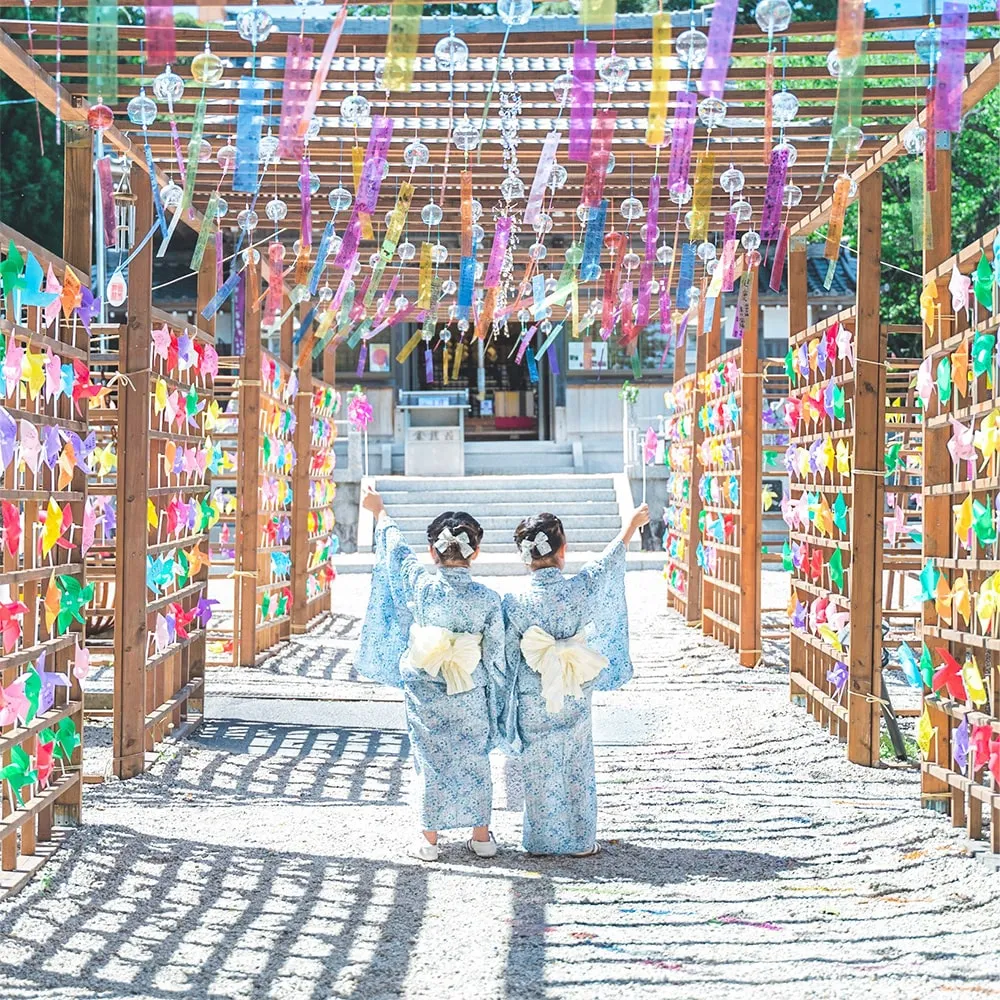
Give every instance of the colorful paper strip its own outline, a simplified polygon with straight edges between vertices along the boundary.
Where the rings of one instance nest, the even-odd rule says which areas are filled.
[[[646,144],[655,147],[662,146],[665,141],[665,135],[668,112],[670,65],[669,61],[671,46],[671,16],[669,12],[660,12],[653,15],[652,62],[651,89],[647,121]]]
[[[578,39],[574,41],[573,56],[571,103],[571,112],[569,128],[569,160],[576,162],[586,162],[589,158],[593,117],[596,65],[596,42]]]
[[[761,218],[760,235],[763,240],[771,240],[777,238],[781,228],[781,216],[784,188],[786,182],[789,153],[787,147],[773,150],[768,171],[763,208]]]
[[[937,128],[942,131],[958,132],[961,128],[962,108],[962,96],[965,74],[965,61],[969,6],[964,0],[944,0],[940,32],[940,53],[935,91],[937,99],[936,118]]]
[[[287,39],[282,88],[282,99],[277,156],[282,158],[299,159],[302,155],[304,142],[299,132],[299,125],[303,118],[306,101],[309,95],[312,72],[313,38],[309,36],[291,33]]]
[[[707,49],[700,80],[699,88],[705,97],[723,98],[726,77],[730,62],[732,43],[738,8],[738,0],[717,0],[713,10],[709,29]]]
[[[259,150],[263,118],[265,89],[268,84],[265,80],[248,77],[240,79],[237,118],[236,153],[233,181],[233,192],[253,194],[257,191],[260,160]]]
[[[394,92],[408,92],[411,88],[414,65],[419,39],[421,18],[423,5],[419,3],[394,3],[391,8],[389,30],[387,39],[384,77],[386,88]]]

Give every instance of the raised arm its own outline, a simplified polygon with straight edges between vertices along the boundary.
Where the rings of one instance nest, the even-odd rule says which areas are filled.
[[[622,531],[608,546],[599,558],[585,564],[572,580],[594,597],[605,584],[609,577],[619,574],[624,575],[626,562],[625,555],[626,547],[638,529],[649,522],[649,512],[648,505],[644,503],[635,509]]]
[[[362,499],[362,505],[376,517],[375,539],[375,557],[386,569],[394,596],[405,604],[412,602],[420,585],[429,575],[403,537],[399,528],[386,511],[381,497],[375,490],[367,490]]]

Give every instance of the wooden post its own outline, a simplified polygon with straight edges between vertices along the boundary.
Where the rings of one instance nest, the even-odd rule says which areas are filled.
[[[880,710],[875,698],[881,697],[882,550],[883,546],[884,460],[885,340],[879,322],[882,206],[882,173],[878,170],[860,182],[859,200],[855,390],[854,407],[854,463],[850,579],[850,607],[851,639],[849,660],[847,753],[850,762],[876,767],[880,759],[879,734]]]
[[[739,622],[739,661],[742,666],[754,667],[762,660],[760,626],[762,425],[761,410],[762,388],[760,373],[758,341],[759,336],[758,271],[755,267],[750,273],[750,298],[748,324],[743,337],[741,352],[741,402],[740,435],[741,439],[740,510],[740,575],[741,587]]]
[[[952,482],[952,464],[947,448],[951,430],[946,427],[924,428],[923,455],[923,559],[951,556],[953,497],[947,494],[935,496],[927,487]],[[936,154],[937,185],[935,191],[924,193],[928,200],[932,245],[924,248],[923,271],[931,272],[952,254],[952,163],[950,149],[937,149]],[[927,760],[950,767],[950,735],[953,719],[938,708],[934,699],[925,699],[924,703],[935,730]],[[921,794],[924,805],[938,804],[944,796],[955,797],[947,782],[923,770],[921,776]],[[923,325],[924,351],[950,336],[954,326],[953,319],[942,317],[938,330],[930,331]],[[942,314],[951,316],[950,297],[943,282],[937,285]],[[935,625],[937,621],[933,604],[924,604],[924,624]],[[974,800],[970,804],[970,822],[978,822],[981,812],[981,805]],[[934,645],[955,653],[951,643],[935,639]]]
[[[65,129],[64,158],[63,245],[63,257],[66,262],[81,271],[90,278],[93,248],[93,132],[87,127],[73,127],[66,125]]]
[[[122,329],[119,353],[119,372],[127,374],[133,384],[119,386],[117,497],[118,528],[116,537],[114,706],[113,767],[118,778],[129,778],[145,770],[145,702],[147,635],[146,563],[148,533],[147,510],[149,475],[149,411],[150,388],[149,365],[151,334],[152,266],[153,243],[149,243],[130,263],[127,325]],[[149,184],[136,185],[136,231],[146,233],[153,225],[153,201]]]
[[[214,336],[216,331],[216,318],[206,319],[202,316],[202,311],[215,295],[217,290],[217,268],[215,242],[214,237],[209,239],[197,277],[197,308],[195,320],[195,325],[204,331]]]
[[[259,522],[260,414],[261,382],[261,315],[248,294],[245,310],[246,351],[241,365],[239,407],[238,471],[235,565],[236,572],[234,622],[237,632],[234,642],[240,665],[253,666],[256,658],[256,629],[258,570],[257,557]]]

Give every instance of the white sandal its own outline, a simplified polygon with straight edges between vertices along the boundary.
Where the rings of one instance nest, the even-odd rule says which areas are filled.
[[[601,852],[601,845],[596,841],[591,847],[584,851],[572,853],[569,856],[580,858],[595,856]]]
[[[409,850],[408,855],[425,862],[434,862],[438,860],[440,856],[440,848],[439,844],[432,844],[421,834]]]
[[[490,832],[488,841],[482,842],[470,838],[466,845],[468,850],[479,858],[492,858],[496,856],[498,850],[498,846],[492,832]]]

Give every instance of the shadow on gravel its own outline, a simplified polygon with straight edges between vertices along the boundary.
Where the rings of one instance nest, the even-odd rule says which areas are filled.
[[[405,732],[347,727],[331,727],[231,720],[207,721],[185,741],[184,750],[166,761],[155,781],[139,779],[129,783],[130,797],[137,803],[173,799],[181,795],[188,802],[235,806],[263,798],[272,804],[333,804],[398,805],[404,801],[404,783],[411,746]]]
[[[86,844],[71,846],[43,890],[37,883],[0,909],[0,996],[6,998],[140,998],[144,999],[283,996],[327,1000],[332,996],[402,996],[412,941],[420,930],[428,900],[426,867],[219,845],[144,835],[118,825],[80,833]]]

